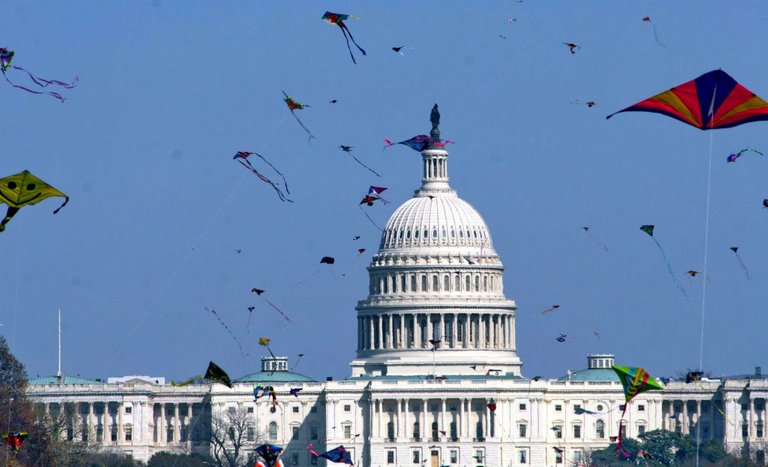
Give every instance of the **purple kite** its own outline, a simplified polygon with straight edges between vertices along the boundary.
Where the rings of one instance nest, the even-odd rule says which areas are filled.
[[[448,140],[442,140],[425,135],[418,135],[406,140],[395,143],[393,143],[388,139],[384,138],[385,145],[384,149],[397,144],[403,144],[419,152],[421,152],[431,147],[443,147],[450,143],[454,143],[454,141]]]
[[[7,76],[6,71],[10,68],[21,71],[27,74],[32,81],[39,87],[47,87],[50,85],[60,86],[66,89],[74,88],[78,84],[79,80],[77,76],[70,84],[62,81],[44,79],[36,76],[27,70],[19,66],[11,65],[15,52],[6,48],[0,48],[0,69],[6,81],[14,87],[34,94],[46,94],[58,99],[63,103],[66,99],[59,93],[51,91],[38,91],[13,83]]]

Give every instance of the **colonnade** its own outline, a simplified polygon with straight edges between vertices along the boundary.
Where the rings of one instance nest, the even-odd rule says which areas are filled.
[[[506,313],[410,313],[409,312],[363,315],[358,316],[358,350],[405,349],[421,349],[432,348],[431,340],[440,340],[440,348],[487,349],[515,349],[514,330],[514,315]]]

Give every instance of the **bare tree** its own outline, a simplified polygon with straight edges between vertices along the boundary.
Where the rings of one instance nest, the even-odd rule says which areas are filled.
[[[219,467],[240,467],[251,461],[250,457],[245,453],[252,453],[254,447],[262,442],[264,438],[263,433],[258,433],[254,418],[241,408],[229,410],[211,417],[211,424],[207,439],[210,445],[212,457]]]

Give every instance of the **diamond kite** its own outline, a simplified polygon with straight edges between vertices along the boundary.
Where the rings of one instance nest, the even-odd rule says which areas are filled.
[[[262,174],[253,166],[248,158],[253,155],[257,156],[273,169],[282,179],[287,194],[290,194],[287,182],[282,173],[276,168],[265,158],[261,155],[254,152],[238,151],[233,158],[264,182],[272,186],[277,193],[281,201],[294,202],[287,198],[286,194],[283,193],[279,186],[279,183],[274,182]],[[235,250],[240,254],[241,250]]]
[[[361,48],[356,42],[346,25],[343,21],[349,19],[349,15],[345,14],[334,13],[326,11],[322,18],[332,24],[336,24],[341,30],[345,38],[348,49],[353,61],[356,65],[356,61],[349,44],[350,39],[363,55],[367,55],[364,49]]]
[[[64,197],[65,201],[53,212],[55,214],[68,203],[69,197],[55,188],[33,175],[29,171],[25,170],[23,172],[0,179],[0,204],[4,203],[8,205],[7,213],[0,223],[0,232],[5,231],[5,226],[11,219],[22,207],[35,204],[49,197],[53,196]]]

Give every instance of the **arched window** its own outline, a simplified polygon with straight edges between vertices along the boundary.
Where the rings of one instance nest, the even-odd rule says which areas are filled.
[[[601,420],[597,420],[595,425],[596,427],[596,437],[602,440],[605,436],[605,425],[603,421]]]
[[[278,434],[278,427],[277,423],[273,421],[269,423],[268,427],[269,439],[272,440],[277,440]]]
[[[432,440],[434,441],[438,441],[439,439],[439,435],[438,424],[435,420],[435,422],[432,422],[431,426],[432,436]]]
[[[475,277],[475,291],[479,291],[479,277],[477,274]]]
[[[389,421],[387,424],[387,438],[391,440],[395,440],[395,425],[393,421]]]
[[[418,420],[416,420],[413,424],[413,431],[412,429],[413,434],[413,438],[416,440],[420,440],[421,436],[420,431],[420,424]]]
[[[432,234],[432,238],[437,238],[438,236],[438,230],[435,228],[434,227]]]
[[[388,277],[385,276],[382,280],[383,280],[383,292],[384,294],[388,294],[389,292],[389,282]]]
[[[422,281],[421,288],[421,292],[426,292],[428,289],[427,275],[422,275],[421,277]]]
[[[458,273],[455,277],[455,286],[454,288],[456,292],[459,292],[461,289],[461,283],[460,276]]]
[[[438,277],[437,275],[433,275],[432,278],[432,291],[435,292],[439,291],[439,284]]]
[[[409,228],[406,232],[406,239],[410,239],[411,237],[411,232]]]
[[[471,291],[471,279],[469,275],[468,274],[465,278],[465,290],[467,291]]]
[[[411,280],[410,292],[416,292],[417,290],[417,283],[415,274],[411,274],[410,276]]]
[[[445,275],[444,278],[444,283],[443,290],[447,292],[448,291],[450,290],[450,277],[449,275]]]
[[[486,292],[488,291],[488,278],[489,277],[485,276],[483,278],[483,291]]]
[[[415,230],[414,233],[414,238],[417,239],[419,238],[419,232],[420,232],[419,230]]]

